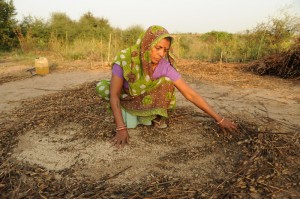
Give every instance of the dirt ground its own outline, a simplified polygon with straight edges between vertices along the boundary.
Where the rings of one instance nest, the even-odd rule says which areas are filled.
[[[238,64],[213,64],[189,61],[181,61],[179,69],[184,79],[221,114],[232,119],[238,124],[242,135],[234,135],[228,138],[222,135],[212,119],[183,98],[177,90],[177,110],[170,112],[167,129],[163,130],[147,126],[140,126],[135,129],[130,129],[130,144],[119,151],[109,144],[114,126],[111,115],[106,108],[107,104],[95,95],[93,88],[97,80],[110,78],[109,67],[96,66],[62,70],[57,69],[44,76],[32,75],[26,71],[28,66],[2,61],[0,67],[0,108],[1,112],[0,123],[3,128],[1,132],[2,150],[0,191],[3,197],[13,197],[78,198],[144,198],[211,198],[242,197],[260,198],[264,196],[272,198],[298,198],[300,193],[299,151],[288,152],[282,151],[283,157],[293,162],[292,166],[280,166],[280,172],[267,172],[271,177],[267,178],[262,167],[254,167],[267,179],[263,182],[258,182],[259,174],[247,176],[244,169],[239,170],[243,164],[251,168],[255,165],[252,161],[257,157],[254,147],[251,155],[248,148],[255,146],[251,137],[253,132],[261,142],[259,133],[288,134],[292,137],[291,143],[299,147],[300,101],[300,87],[299,80],[285,80],[274,77],[262,77],[243,72]],[[280,179],[289,176],[294,176],[295,179],[287,180],[288,188],[280,184]],[[283,138],[279,147],[286,147],[288,138]],[[279,159],[276,167],[276,160],[271,160],[277,169],[284,159]],[[239,188],[238,192],[229,188],[233,184]],[[10,146],[5,145],[5,140],[9,140]],[[274,143],[273,137],[267,142]],[[264,148],[268,153],[272,148]],[[286,176],[276,175],[286,172]],[[255,185],[250,181],[255,178]],[[43,180],[35,182],[38,178]],[[244,147],[248,147],[247,152]]]

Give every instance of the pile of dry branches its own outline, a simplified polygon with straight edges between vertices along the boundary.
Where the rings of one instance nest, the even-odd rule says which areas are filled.
[[[300,77],[300,40],[298,44],[297,44],[288,51],[284,53],[277,54],[266,57],[264,59],[250,63],[246,68],[248,70],[260,75],[268,75],[277,76],[283,78],[299,79]]]
[[[107,180],[118,176],[121,172],[97,180],[87,179],[78,179],[71,168],[60,171],[50,171],[38,165],[19,164],[11,159],[12,151],[18,141],[18,136],[36,127],[48,129],[65,122],[76,122],[84,125],[83,136],[87,138],[105,140],[112,136],[112,125],[105,120],[109,115],[106,108],[107,103],[101,101],[95,93],[95,82],[86,84],[74,90],[60,92],[30,101],[23,102],[24,108],[18,110],[12,115],[0,116],[0,123],[1,127],[0,136],[0,198],[7,198],[130,198],[253,198],[291,198],[300,196],[300,137],[299,126],[294,126],[287,124],[279,124],[286,127],[287,132],[281,132],[274,130],[274,122],[279,123],[267,117],[253,117],[253,121],[248,118],[237,120],[242,134],[230,138],[211,133],[212,128],[217,133],[217,128],[215,124],[208,122],[204,125],[209,126],[207,135],[212,136],[219,146],[226,149],[228,157],[236,157],[234,161],[235,168],[229,172],[226,178],[214,176],[211,182],[204,185],[191,184],[189,179],[184,179],[160,173],[151,172],[138,183],[123,185],[111,185]],[[180,117],[180,121],[188,123],[194,111],[179,108],[177,112],[170,114],[170,123]],[[63,178],[57,178],[58,173]]]

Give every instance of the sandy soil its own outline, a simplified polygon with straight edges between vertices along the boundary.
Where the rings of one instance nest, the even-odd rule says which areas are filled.
[[[34,76],[21,80],[5,83],[0,85],[1,89],[1,93],[0,106],[1,111],[8,111],[18,106],[21,101],[26,99],[57,92],[65,89],[65,90],[74,88],[76,86],[89,81],[99,80],[102,78],[109,78],[110,74],[108,70],[101,71],[97,70],[92,70],[90,71],[72,71],[63,73],[59,72],[53,73],[43,76]]]
[[[156,172],[191,180],[195,183],[203,184],[207,183],[216,177],[221,178],[233,167],[233,159],[238,155],[234,150],[221,148],[217,140],[207,133],[218,133],[207,125],[213,121],[188,102],[177,91],[178,103],[178,108],[195,114],[184,116],[190,124],[182,123],[178,120],[172,120],[166,130],[149,131],[149,127],[140,127],[130,130],[131,144],[121,150],[116,150],[107,140],[93,140],[79,136],[85,127],[79,123],[65,122],[52,129],[35,128],[19,136],[19,141],[13,150],[12,159],[20,164],[38,165],[49,170],[57,172],[57,179],[61,178],[58,172],[72,168],[78,178],[98,179],[106,175],[115,176],[108,181],[115,184],[139,183],[145,176]],[[278,121],[278,131],[289,131],[284,124],[299,125],[300,121],[300,86],[288,83],[288,79],[283,85],[280,80],[272,79],[273,84],[279,85],[273,88],[254,86],[243,87],[238,83],[244,79],[235,79],[235,84],[223,84],[222,81],[234,81],[231,79],[220,81],[207,81],[203,78],[191,77],[191,74],[183,73],[184,79],[215,108],[215,110],[227,116],[231,114],[234,120],[238,116],[254,119],[258,114]],[[65,90],[69,90],[83,83],[97,80],[110,78],[110,71],[106,68],[98,68],[93,70],[60,72],[56,71],[44,76],[33,76],[28,78],[7,82],[0,85],[0,106],[1,114],[8,114],[21,107],[23,101],[29,100],[40,96],[44,96]],[[266,86],[270,83],[266,80],[260,79]],[[110,123],[111,117],[105,122]]]

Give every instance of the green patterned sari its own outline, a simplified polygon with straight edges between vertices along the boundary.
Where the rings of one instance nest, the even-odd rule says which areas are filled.
[[[156,79],[152,79],[153,70],[151,66],[150,52],[152,47],[156,45],[158,42],[167,37],[172,38],[170,34],[163,27],[157,26],[151,26],[147,31],[140,36],[135,45],[120,52],[115,58],[113,64],[117,64],[123,68],[123,76],[130,86],[127,90],[123,88],[120,97],[120,102],[123,110],[133,116],[137,116],[139,123],[148,124],[159,115],[163,117],[168,117],[167,110],[175,107],[176,103],[174,92],[174,83],[167,77],[163,77]],[[102,80],[97,84],[96,89],[99,95],[104,99],[109,100],[109,93],[110,82],[106,80]],[[170,49],[165,58],[174,66],[174,58]]]

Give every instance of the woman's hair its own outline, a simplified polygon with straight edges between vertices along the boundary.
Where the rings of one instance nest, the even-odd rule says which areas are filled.
[[[173,39],[172,37],[171,37],[165,37],[165,39],[167,39],[171,44]]]

